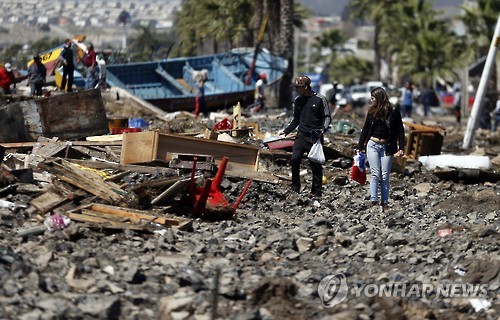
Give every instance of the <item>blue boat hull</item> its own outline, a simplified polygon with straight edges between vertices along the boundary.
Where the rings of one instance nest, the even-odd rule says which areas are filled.
[[[165,60],[136,63],[107,65],[107,85],[119,87],[142,99],[147,101],[168,112],[183,110],[193,111],[195,104],[195,82],[192,75],[203,69],[208,70],[208,78],[205,84],[205,98],[209,109],[217,109],[230,107],[239,102],[244,106],[251,104],[254,100],[254,87],[259,74],[264,72],[267,76],[269,86],[281,79],[287,67],[287,62],[284,58],[273,55],[265,50],[260,52],[249,85],[245,84],[253,54],[254,50],[245,48],[232,50],[231,52],[207,56],[184,58],[176,58]]]

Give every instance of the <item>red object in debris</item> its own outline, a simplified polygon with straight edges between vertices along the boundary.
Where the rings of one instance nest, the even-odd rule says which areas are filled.
[[[141,132],[141,129],[139,128],[112,128],[112,134],[118,134],[134,132]]]
[[[280,140],[278,141],[268,142],[267,145],[270,150],[282,149],[293,148],[294,142],[294,140]]]
[[[220,164],[214,179],[207,179],[204,187],[195,187],[194,179],[197,159],[194,158],[189,190],[189,194],[193,207],[192,215],[194,218],[203,216],[209,219],[232,218],[235,213],[237,208],[242,200],[252,182],[252,178],[248,181],[240,195],[233,205],[231,206],[220,190],[223,176],[228,162],[228,158],[224,157]]]
[[[229,130],[233,129],[233,124],[229,120],[228,118],[224,118],[224,119],[214,125],[214,130]]]
[[[441,237],[442,237],[452,234],[453,230],[449,228],[445,229],[442,229],[438,230],[438,236]]]

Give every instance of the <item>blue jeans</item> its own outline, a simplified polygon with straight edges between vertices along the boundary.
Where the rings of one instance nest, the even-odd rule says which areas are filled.
[[[494,115],[493,126],[492,131],[496,131],[500,123],[500,114],[496,114]]]
[[[366,153],[370,168],[370,200],[374,202],[378,201],[378,189],[380,183],[381,195],[381,204],[387,204],[389,197],[389,179],[393,157],[392,155],[388,156],[385,155],[386,144],[382,144],[369,140],[366,149]]]
[[[92,89],[94,88],[98,81],[97,67],[93,72],[89,67],[87,70],[85,85],[85,89]]]

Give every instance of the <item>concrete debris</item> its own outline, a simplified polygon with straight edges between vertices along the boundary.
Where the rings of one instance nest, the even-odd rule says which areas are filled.
[[[213,138],[223,133],[210,130],[215,123],[232,115],[221,113],[207,119],[194,117],[189,113],[164,114],[150,108],[143,113],[103,93],[107,118],[121,118],[125,109],[133,119],[143,118],[141,132],[122,133],[119,139],[105,135],[69,144],[59,137],[44,137],[33,155],[34,141],[13,141],[0,143],[5,149],[0,178],[0,319],[401,319],[495,319],[500,312],[500,262],[498,250],[500,223],[500,185],[498,175],[499,133],[479,132],[475,137],[482,156],[491,160],[491,168],[478,172],[453,169],[429,169],[420,162],[424,156],[400,162],[399,168],[391,173],[390,207],[371,206],[368,195],[369,184],[361,185],[349,179],[349,172],[363,117],[349,116],[349,129],[326,134],[323,197],[309,197],[310,174],[307,162],[303,160],[303,189],[298,194],[290,190],[290,153],[287,148],[271,150],[261,139],[274,136],[291,118],[291,113],[271,109],[262,114],[241,115],[246,133],[232,130],[230,136],[238,148]],[[191,182],[203,186],[214,178],[224,156],[229,156],[228,167],[216,188],[229,204],[239,203],[231,216],[206,222],[203,214],[192,216],[193,205],[189,195]],[[439,146],[443,153],[468,156],[456,147],[461,143],[461,130],[454,130],[454,115],[443,115],[434,119],[449,132]],[[331,287],[347,285],[346,296],[336,297],[333,291],[317,290],[325,282]],[[31,168],[31,179],[23,181],[11,171]],[[205,165],[196,166],[195,157],[206,160]],[[43,224],[49,216],[52,232]],[[232,161],[240,151],[244,156]]]

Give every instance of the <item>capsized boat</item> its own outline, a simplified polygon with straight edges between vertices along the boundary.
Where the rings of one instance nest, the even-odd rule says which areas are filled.
[[[197,74],[204,69],[209,73],[205,85],[205,96],[208,109],[226,108],[234,105],[239,101],[244,107],[254,102],[254,85],[261,73],[266,73],[269,86],[281,79],[287,67],[288,61],[284,58],[273,54],[263,48],[257,56],[255,67],[251,69],[254,52],[254,48],[237,48],[225,53],[204,56],[176,58],[147,62],[107,65],[107,85],[119,87],[144,100],[168,112],[184,110],[194,110],[195,102],[195,79]],[[249,70],[252,70],[250,80],[246,81]]]

